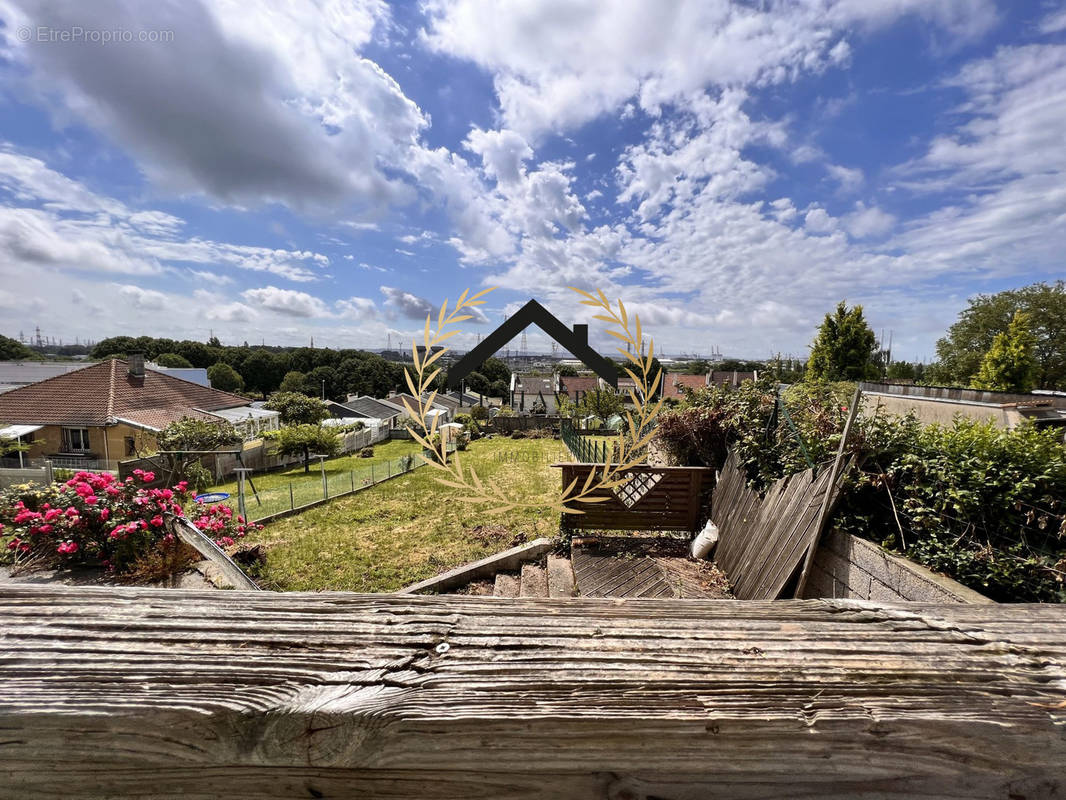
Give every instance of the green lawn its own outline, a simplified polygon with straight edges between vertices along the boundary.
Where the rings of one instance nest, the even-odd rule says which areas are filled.
[[[306,474],[302,465],[286,471],[255,475],[252,479],[258,497],[253,494],[250,486],[246,485],[246,505],[250,518],[254,520],[290,508],[292,504],[299,506],[323,498],[322,473],[318,460],[312,460],[310,472]],[[400,460],[406,456],[414,456],[417,465],[420,448],[414,440],[389,440],[374,445],[374,457],[362,458],[357,453],[326,460],[325,470],[330,496],[338,495],[368,483],[372,483],[401,469]],[[213,487],[209,491],[228,492],[231,496],[229,504],[236,508],[238,490],[236,480]]]
[[[541,536],[554,536],[558,531],[558,515],[545,509],[531,509],[486,515],[479,507],[458,501],[460,491],[436,484],[437,470],[424,466],[409,474],[265,526],[264,530],[249,537],[248,543],[264,543],[268,555],[263,575],[268,585],[283,590],[338,590],[368,592],[389,592],[448,569]],[[475,441],[461,457],[477,469],[479,476],[504,488],[510,495],[520,499],[551,498],[560,491],[560,473],[549,464],[570,459],[560,441],[496,439]]]

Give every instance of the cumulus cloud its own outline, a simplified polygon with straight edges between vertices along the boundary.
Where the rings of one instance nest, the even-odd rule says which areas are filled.
[[[402,317],[423,323],[428,314],[435,319],[439,311],[440,306],[427,299],[398,288],[384,285],[379,288],[385,299],[385,303]],[[488,319],[479,307],[474,307],[468,311],[474,318],[473,323],[486,323]]]
[[[845,229],[854,238],[860,239],[870,237],[883,236],[892,230],[896,223],[896,217],[875,206],[868,207],[860,201],[855,207],[854,211],[844,216],[843,221]]]
[[[241,295],[249,303],[288,316],[303,318],[326,316],[329,312],[323,301],[304,292],[284,289],[272,286],[246,290]]]
[[[167,299],[163,293],[153,290],[149,290],[133,285],[122,285],[117,287],[119,294],[125,302],[142,309],[166,309]]]
[[[841,34],[856,25],[871,30],[910,14],[951,32],[958,39],[978,37],[997,20],[991,0],[943,0],[934,4],[918,0],[831,0],[825,3],[759,5],[704,2],[605,4],[591,0],[575,0],[564,7],[527,0],[515,0],[502,7],[490,0],[434,0],[427,4],[430,21],[423,35],[429,47],[475,63],[492,73],[505,126],[530,140],[549,130],[560,131],[579,126],[606,112],[623,109],[635,97],[643,110],[655,114],[664,105],[711,85],[726,87],[781,83],[846,63],[850,51]]]

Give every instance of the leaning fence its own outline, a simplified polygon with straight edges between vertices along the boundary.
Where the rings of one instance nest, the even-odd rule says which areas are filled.
[[[349,470],[330,470],[323,464],[300,480],[292,480],[263,489],[253,490],[254,480],[238,480],[238,492],[226,501],[248,519],[261,523],[309,508],[339,497],[346,496],[412,471],[426,463],[419,455],[413,454],[383,461],[378,460]]]

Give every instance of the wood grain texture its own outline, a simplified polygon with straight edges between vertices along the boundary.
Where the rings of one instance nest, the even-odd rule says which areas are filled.
[[[773,600],[779,596],[817,538],[821,508],[832,508],[835,496],[826,499],[826,493],[832,479],[832,472],[823,469],[816,477],[812,469],[773,482],[761,497],[746,485],[746,474],[735,454],[730,451],[714,491],[712,503],[712,519],[718,527],[720,539],[715,552],[715,561],[727,576],[737,598],[745,600]]]
[[[1051,606],[895,605],[837,600],[758,602],[650,600],[499,600],[478,597],[214,592],[32,586],[5,586],[0,597],[0,797],[367,798],[719,798],[1062,797],[1066,783],[1066,609]]]
[[[583,513],[562,515],[562,524],[571,530],[621,530],[696,531],[702,521],[701,516],[713,487],[714,470],[704,467],[671,467],[639,465],[626,471],[626,475],[637,476],[648,473],[658,476],[658,482],[631,507],[627,507],[611,489],[602,489],[592,493],[593,496],[607,498],[601,503],[574,502],[570,504]],[[576,477],[579,487],[584,486],[588,473],[604,466],[589,463],[569,462],[552,465],[562,469],[562,487],[567,487]]]

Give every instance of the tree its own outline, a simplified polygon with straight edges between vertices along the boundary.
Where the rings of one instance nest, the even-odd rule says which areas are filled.
[[[306,393],[307,381],[307,377],[303,372],[292,370],[285,374],[280,384],[279,391],[283,393]]]
[[[317,424],[300,424],[281,428],[276,431],[267,432],[266,436],[275,442],[280,453],[284,455],[303,455],[305,473],[309,472],[311,454],[333,456],[340,452],[340,439],[338,434]]]
[[[888,367],[886,375],[887,379],[892,380],[897,380],[912,381],[916,380],[917,371],[916,365],[909,362],[901,361],[892,361]]]
[[[558,375],[564,377],[575,377],[578,375],[578,371],[572,366],[568,364],[560,364],[556,370]]]
[[[938,382],[968,385],[974,380],[997,335],[1006,332],[1017,311],[1027,313],[1030,332],[1034,338],[1035,386],[1046,389],[1066,389],[1066,281],[1060,280],[1052,284],[1039,283],[990,295],[978,295],[970,299],[968,308],[962,311],[945,336],[937,342],[938,363],[930,370],[930,378]]]
[[[476,394],[489,394],[491,389],[491,383],[485,375],[477,370],[469,374],[464,381],[466,390]]]
[[[327,408],[321,400],[297,392],[281,392],[273,395],[265,405],[265,408],[279,412],[281,423],[286,426],[310,424],[316,425],[329,416]]]
[[[176,353],[170,352],[158,355],[154,360],[158,366],[170,368],[192,368],[193,364],[186,358]]]
[[[345,393],[339,382],[338,370],[333,367],[322,365],[314,368],[308,373],[306,391],[316,397],[323,396],[327,399],[343,399]]]
[[[207,369],[207,373],[209,381],[212,387],[221,391],[234,392],[240,392],[244,387],[244,382],[240,374],[228,364],[223,362],[219,362],[214,364]]]
[[[180,480],[187,479],[195,485],[203,482],[203,475],[206,471],[200,463],[202,455],[188,451],[207,451],[236,446],[241,443],[241,437],[230,425],[186,418],[167,425],[155,438],[159,451],[174,451],[164,454],[165,471],[165,485],[171,485]]]
[[[612,415],[621,414],[624,408],[623,400],[617,393],[607,389],[595,389],[586,392],[581,402],[582,412],[598,417],[605,426]]]
[[[997,335],[983,361],[973,384],[974,388],[992,390],[1019,392],[1029,392],[1033,387],[1036,365],[1034,356],[1035,338],[1029,329],[1029,316],[1023,312],[1016,312],[1006,331]]]
[[[490,383],[498,381],[502,381],[508,384],[510,383],[511,370],[506,363],[499,359],[494,357],[490,357],[481,365],[478,371],[488,379]]]
[[[0,360],[13,360],[31,358],[35,356],[34,351],[17,340],[4,336],[0,335]]]
[[[280,382],[284,372],[277,373],[275,360],[270,353],[262,349],[257,349],[248,355],[241,364],[238,370],[249,390],[257,391],[265,395],[274,390]]]
[[[812,345],[807,370],[807,379],[814,381],[857,381],[877,377],[877,370],[874,360],[877,349],[876,337],[864,318],[862,305],[857,305],[849,310],[844,301],[840,301],[834,313],[826,314],[815,341]]]

